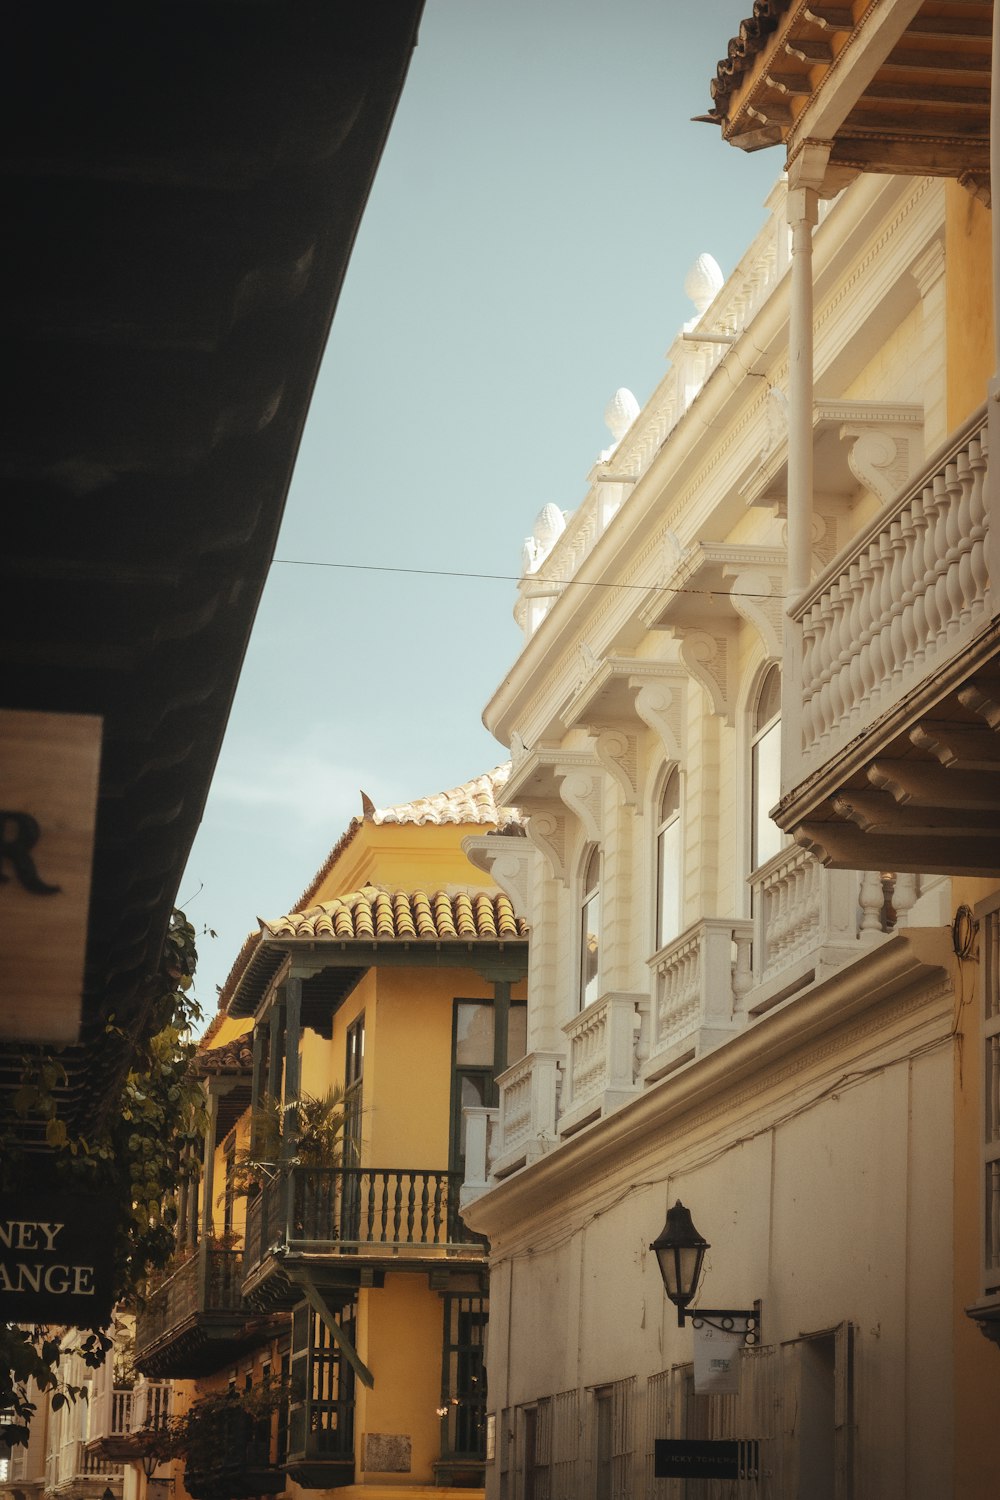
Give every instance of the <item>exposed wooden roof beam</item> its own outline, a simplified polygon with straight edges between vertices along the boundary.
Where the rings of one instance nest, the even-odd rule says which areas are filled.
[[[885,761],[875,762],[867,768],[867,777],[872,786],[890,795],[900,804],[915,802],[921,806],[989,811],[1000,811],[1000,780],[995,773],[971,772],[910,761]]]

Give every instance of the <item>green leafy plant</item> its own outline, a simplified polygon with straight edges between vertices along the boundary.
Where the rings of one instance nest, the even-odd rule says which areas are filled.
[[[188,1069],[195,1045],[190,1032],[201,1011],[191,992],[196,962],[195,933],[182,913],[173,912],[158,971],[150,978],[147,1017],[141,1033],[129,1036],[130,1065],[116,1103],[92,1137],[76,1134],[61,1113],[59,1089],[67,1078],[58,1057],[41,1048],[24,1056],[19,1086],[3,1101],[7,1112],[0,1120],[0,1190],[10,1195],[38,1184],[39,1158],[23,1141],[41,1127],[52,1154],[47,1186],[70,1193],[100,1192],[111,1196],[116,1208],[107,1230],[113,1236],[114,1301],[135,1304],[149,1275],[166,1267],[173,1252],[178,1190],[183,1178],[198,1169],[188,1163],[198,1154],[205,1127],[202,1090]],[[34,1407],[29,1392],[32,1379],[40,1391],[52,1393],[53,1407],[80,1398],[81,1389],[63,1383],[58,1369],[67,1341],[44,1328],[0,1327],[0,1436],[12,1443],[25,1444]],[[72,1333],[73,1347],[90,1366],[100,1366],[112,1344],[99,1329],[93,1329],[82,1338]],[[113,1017],[106,1024],[111,1039],[123,1036]]]
[[[246,1196],[259,1190],[275,1177],[284,1159],[293,1165],[318,1166],[338,1166],[343,1164],[345,1115],[343,1090],[338,1084],[321,1097],[304,1094],[300,1097],[296,1111],[286,1110],[280,1099],[265,1096],[252,1114],[250,1144],[235,1153],[231,1189],[238,1196]],[[283,1159],[282,1150],[283,1135],[291,1148],[288,1156]]]

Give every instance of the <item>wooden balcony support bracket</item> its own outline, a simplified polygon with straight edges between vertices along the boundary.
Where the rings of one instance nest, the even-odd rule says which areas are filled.
[[[303,1267],[288,1271],[289,1280],[302,1289],[304,1297],[330,1333],[360,1381],[371,1390],[375,1386],[375,1376],[360,1357],[352,1341],[339,1322],[308,1270]]]

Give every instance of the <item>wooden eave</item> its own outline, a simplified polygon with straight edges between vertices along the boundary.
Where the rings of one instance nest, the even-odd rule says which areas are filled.
[[[831,141],[831,165],[858,170],[964,178],[988,174],[992,0],[924,0],[894,41],[886,26],[869,48],[875,20],[864,0],[834,6],[794,0],[774,22],[771,34],[734,57],[720,67],[714,86],[717,105],[708,119],[717,119],[726,140],[746,151],[783,143],[792,157],[805,138]],[[849,100],[851,80],[871,74],[852,100],[821,123],[826,108],[839,88]]]

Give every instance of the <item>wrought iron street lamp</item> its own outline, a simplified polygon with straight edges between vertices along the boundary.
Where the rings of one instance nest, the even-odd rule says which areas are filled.
[[[694,1227],[689,1210],[678,1199],[668,1211],[664,1228],[649,1247],[656,1255],[667,1298],[678,1308],[678,1327],[683,1327],[688,1316],[695,1327],[703,1323],[720,1331],[739,1332],[742,1324],[746,1345],[759,1344],[761,1329],[761,1301],[756,1299],[751,1309],[705,1308],[689,1309],[689,1304],[697,1293],[705,1255],[710,1246]]]

